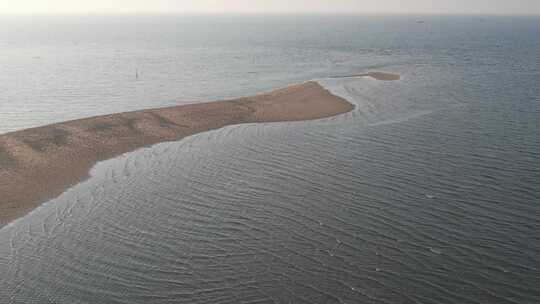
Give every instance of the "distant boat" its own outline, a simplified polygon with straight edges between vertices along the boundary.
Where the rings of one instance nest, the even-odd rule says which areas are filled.
[[[418,21],[415,22],[419,24],[423,24],[426,22],[422,20],[418,20]]]

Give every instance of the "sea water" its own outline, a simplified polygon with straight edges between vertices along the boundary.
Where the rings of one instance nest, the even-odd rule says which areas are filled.
[[[146,148],[95,165],[89,179],[0,230],[0,303],[536,303],[540,301],[540,62],[540,19],[531,17],[237,16],[93,16],[77,17],[1,18],[0,36],[0,131],[5,132],[93,115],[247,95],[313,79],[356,105],[353,112],[317,121],[237,125]],[[401,73],[401,81],[383,82],[365,78],[329,78],[375,70]]]

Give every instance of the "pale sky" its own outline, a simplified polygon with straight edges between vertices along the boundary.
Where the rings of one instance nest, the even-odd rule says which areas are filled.
[[[540,14],[540,0],[0,0],[0,14],[40,14],[103,13],[107,14],[124,13],[355,13],[428,14]]]

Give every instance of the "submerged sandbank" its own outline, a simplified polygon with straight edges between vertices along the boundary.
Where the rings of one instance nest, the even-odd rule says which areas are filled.
[[[0,227],[32,210],[40,204],[59,195],[68,188],[86,178],[92,166],[96,163],[145,146],[167,141],[175,141],[190,135],[235,124],[248,123],[309,120],[329,117],[353,110],[353,105],[341,98],[333,95],[316,82],[308,82],[255,96],[221,101],[123,113],[87,118],[9,133],[0,136]]]
[[[370,73],[357,74],[353,75],[337,76],[331,77],[334,78],[347,78],[364,77],[368,77],[372,78],[376,80],[387,81],[394,81],[399,80],[401,79],[401,75],[393,73],[381,72],[368,72]]]

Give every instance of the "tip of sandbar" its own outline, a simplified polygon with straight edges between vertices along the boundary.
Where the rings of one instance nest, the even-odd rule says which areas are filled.
[[[381,72],[374,71],[374,72],[365,73],[363,74],[359,74],[344,76],[334,76],[329,78],[351,78],[364,77],[368,77],[372,78],[376,80],[385,81],[393,81],[400,80],[401,78],[400,74],[393,73]]]
[[[401,78],[400,74],[381,72],[371,72],[366,75],[377,80],[386,81],[393,81],[400,80]]]

